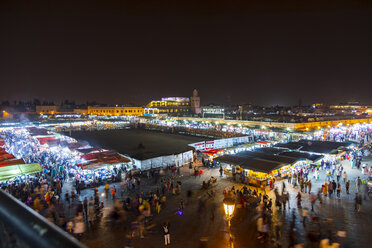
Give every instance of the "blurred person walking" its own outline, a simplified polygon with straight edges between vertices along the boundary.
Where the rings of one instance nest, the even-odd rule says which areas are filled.
[[[165,246],[169,245],[170,243],[170,226],[169,222],[165,222],[162,227],[163,227],[163,232],[164,236]]]

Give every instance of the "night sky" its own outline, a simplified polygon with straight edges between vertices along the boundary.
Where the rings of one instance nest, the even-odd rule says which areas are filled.
[[[334,103],[352,101],[371,103],[372,81],[372,1],[211,1],[143,0],[121,1],[84,1],[56,0],[52,1],[0,1],[0,100],[26,100],[35,98],[58,101],[68,99],[82,102],[95,100],[112,104],[119,103],[145,104],[152,99],[158,99],[164,96],[191,96],[193,88],[199,89],[203,104],[212,103],[249,103],[269,105],[297,104],[300,97],[305,105],[315,102]]]

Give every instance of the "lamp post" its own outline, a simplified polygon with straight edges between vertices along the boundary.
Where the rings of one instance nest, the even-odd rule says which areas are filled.
[[[230,222],[233,216],[233,215],[235,208],[235,203],[234,199],[230,198],[226,198],[223,200],[224,212],[225,210],[225,215],[228,221],[228,227],[230,242],[230,247],[233,248],[233,245],[231,231],[231,224]]]

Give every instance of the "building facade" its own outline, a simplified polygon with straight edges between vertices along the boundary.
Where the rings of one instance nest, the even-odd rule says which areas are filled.
[[[368,105],[362,105],[357,102],[353,103],[351,103],[335,105],[332,105],[329,107],[332,112],[357,113],[355,114],[371,113],[372,111],[372,106]]]
[[[160,100],[151,101],[150,103],[146,105],[146,111],[147,111],[160,114],[177,115],[182,115],[191,113],[191,107],[190,98],[184,97],[166,97],[168,98],[163,98]]]
[[[223,107],[215,106],[207,106],[202,108],[202,114],[203,118],[208,118],[221,119],[225,119],[225,109]]]
[[[48,115],[48,114],[52,115],[56,114],[60,112],[60,106],[50,105],[38,105],[40,106],[36,106],[36,113],[40,114],[44,114]]]
[[[88,109],[88,114],[91,115],[95,115],[112,116],[131,115],[142,116],[144,112],[144,109],[141,107],[93,107],[89,106]]]
[[[165,97],[160,100],[156,100],[152,101],[146,105],[144,112],[148,115],[159,114],[165,114],[175,116],[181,116],[185,115],[187,116],[193,114],[201,114],[202,110],[200,106],[200,98],[198,95],[198,90],[194,89],[192,98],[186,97]]]
[[[175,117],[175,119],[180,120],[209,122],[212,123],[218,121],[219,124],[234,125],[240,125],[246,127],[256,128],[261,129],[282,129],[286,131],[303,131],[305,132],[318,130],[324,128],[328,128],[335,127],[343,125],[348,126],[355,124],[361,124],[372,123],[372,118],[354,119],[336,120],[313,122],[304,122],[300,123],[300,122],[295,123],[281,122],[252,121],[230,120],[217,120],[214,118],[202,118],[180,117]]]

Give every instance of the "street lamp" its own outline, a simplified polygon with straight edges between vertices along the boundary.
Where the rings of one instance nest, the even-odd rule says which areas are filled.
[[[231,231],[231,224],[230,222],[233,216],[233,215],[235,208],[235,203],[234,199],[230,198],[226,198],[223,200],[224,212],[225,210],[225,215],[228,221],[228,226],[230,241],[230,247],[233,248],[233,245]]]
[[[230,221],[233,215],[233,213],[235,209],[235,201],[231,198],[226,198],[223,200],[223,204],[226,217],[228,221],[228,225],[230,226]]]

